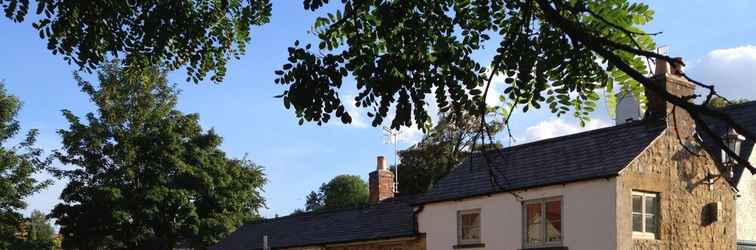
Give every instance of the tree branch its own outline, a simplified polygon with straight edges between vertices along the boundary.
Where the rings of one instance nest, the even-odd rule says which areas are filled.
[[[573,39],[579,41],[587,47],[602,57],[606,59],[619,69],[638,82],[670,103],[687,111],[696,122],[703,125],[703,131],[713,138],[720,138],[706,124],[700,116],[703,115],[717,119],[726,123],[737,132],[750,140],[756,140],[756,134],[746,129],[738,123],[729,115],[719,110],[715,110],[703,105],[698,105],[687,101],[687,97],[682,97],[674,96],[663,88],[654,83],[652,79],[644,76],[639,72],[634,69],[618,56],[604,47],[607,46],[633,53],[642,56],[647,56],[670,61],[675,61],[675,59],[660,54],[636,49],[626,45],[616,43],[605,38],[593,36],[578,28],[576,24],[564,18],[553,8],[548,0],[536,0],[543,11],[547,20],[564,31]],[[745,165],[752,173],[756,174],[756,169],[749,162],[744,160],[738,155],[728,148],[721,140],[717,140],[721,148],[730,156],[734,158],[741,164]]]

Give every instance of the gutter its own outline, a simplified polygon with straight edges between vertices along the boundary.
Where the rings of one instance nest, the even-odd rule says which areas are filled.
[[[407,239],[416,238],[421,236],[424,234],[415,233],[410,234],[393,236],[378,237],[365,239],[360,239],[340,241],[329,242],[308,244],[290,245],[281,246],[277,247],[271,247],[271,249],[285,249],[303,247],[310,247],[315,246],[327,248],[336,245],[362,244],[374,242],[379,241],[403,240]],[[254,248],[250,250],[264,250],[261,248]]]
[[[551,183],[528,186],[518,188],[514,189],[502,190],[497,190],[480,193],[447,198],[424,201],[411,204],[417,206],[422,206],[426,204],[443,202],[454,201],[460,201],[465,199],[476,198],[486,196],[490,196],[496,194],[515,192],[535,188],[545,187],[557,185],[563,185],[571,183],[594,180],[601,179],[608,179],[613,178],[619,176],[619,173],[609,174],[601,175],[569,180],[570,181],[562,181]]]

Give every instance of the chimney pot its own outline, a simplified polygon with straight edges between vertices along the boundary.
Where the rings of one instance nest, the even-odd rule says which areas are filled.
[[[670,67],[669,63],[666,60],[659,58],[655,60],[655,75],[660,76],[662,76],[668,74],[670,71]]]
[[[670,62],[661,58],[656,59],[655,71],[655,75],[658,76],[671,75],[682,76],[683,71],[682,70],[685,65],[681,57],[676,57]]]
[[[376,169],[379,170],[385,170],[385,160],[384,156],[377,156],[377,165]]]

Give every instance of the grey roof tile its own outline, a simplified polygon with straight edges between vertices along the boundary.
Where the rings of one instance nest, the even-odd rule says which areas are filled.
[[[733,118],[738,123],[746,129],[752,132],[756,133],[756,101],[752,101],[746,103],[734,105],[721,109]],[[721,162],[722,153],[716,145],[717,143],[713,140],[718,140],[724,137],[729,130],[729,127],[723,122],[717,119],[707,117],[705,120],[707,124],[715,133],[719,135],[719,138],[709,138],[701,131],[698,132],[701,136],[704,142],[704,147],[709,153],[715,159],[717,163]],[[755,142],[751,140],[748,140],[742,145],[740,154],[744,159],[748,159],[754,147]],[[737,185],[743,172],[746,171],[744,164],[735,169],[735,174],[733,180],[733,184]],[[699,124],[696,126],[700,129],[703,125]]]
[[[210,249],[227,250],[244,250],[263,249],[263,236],[268,235],[269,246],[274,249],[279,248],[360,241],[410,236],[415,235],[415,225],[412,201],[415,197],[392,198],[368,207],[334,211],[317,212],[298,214],[246,224]]]
[[[481,154],[474,154],[464,161],[427,193],[417,201],[419,204],[458,199],[495,193],[611,176],[615,175],[650,144],[663,131],[663,127],[650,125],[645,122],[634,122],[626,124],[519,145]]]

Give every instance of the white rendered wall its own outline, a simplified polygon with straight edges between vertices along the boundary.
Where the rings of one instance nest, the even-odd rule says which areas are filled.
[[[563,203],[563,213],[562,217],[563,229],[563,245],[570,249],[593,250],[615,249],[617,245],[616,234],[616,178],[609,178],[544,187],[518,192],[519,196],[523,197],[523,201],[561,196]],[[454,201],[426,204],[422,212],[418,214],[419,231],[426,234],[427,250],[451,250],[457,243],[457,211],[472,209],[481,209],[482,242],[486,246],[478,249],[522,249],[523,232],[522,201],[518,200],[511,193],[503,193],[493,195]]]
[[[738,185],[738,194],[739,196],[736,201],[737,240],[741,240],[756,241],[756,177],[747,170],[745,170]],[[749,161],[752,165],[756,165],[756,149],[751,153]]]

